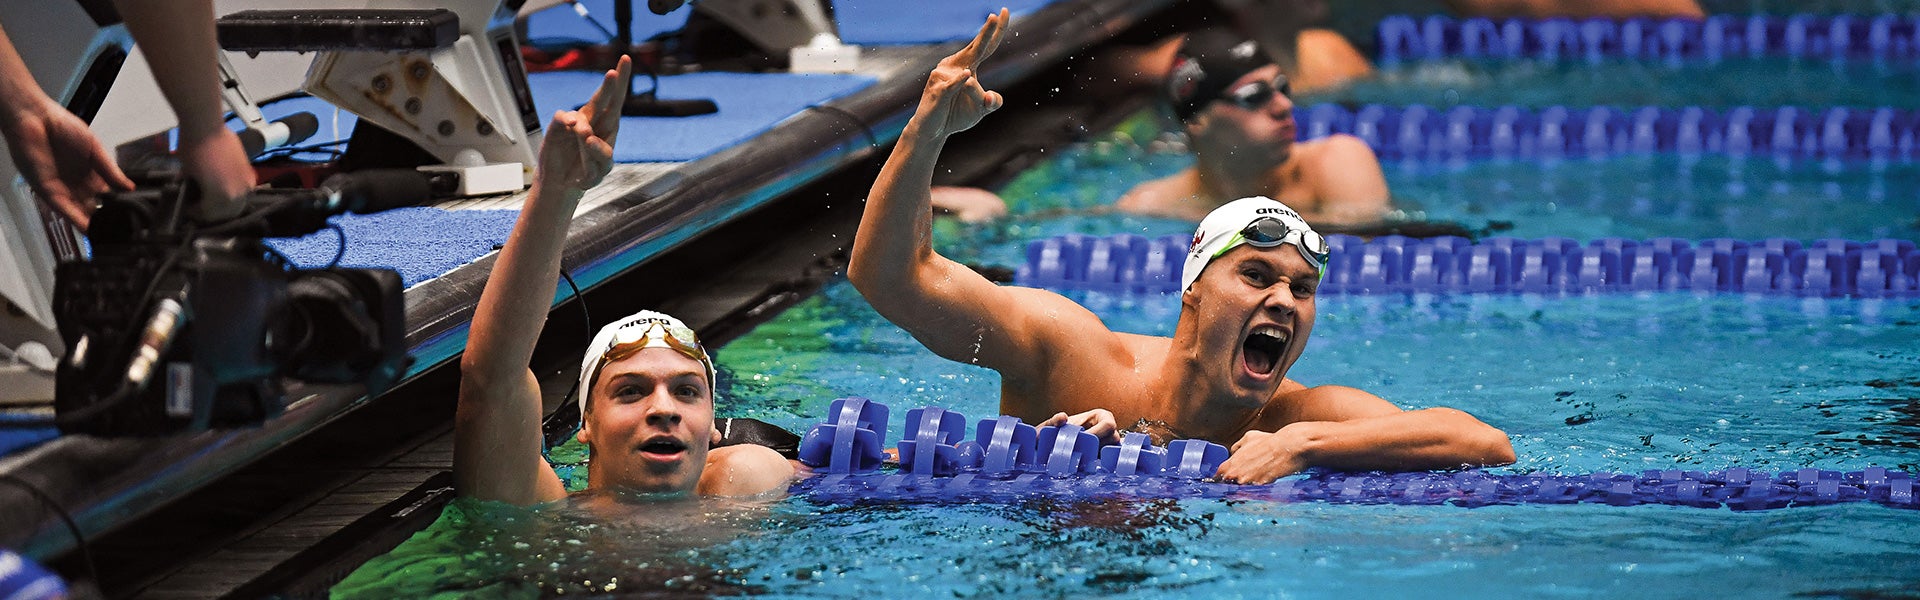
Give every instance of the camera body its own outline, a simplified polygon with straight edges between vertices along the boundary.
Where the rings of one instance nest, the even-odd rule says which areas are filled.
[[[242,199],[242,212],[214,223],[194,219],[191,185],[175,181],[155,188],[105,195],[90,228],[91,259],[58,266],[53,304],[60,333],[69,351],[56,370],[56,421],[64,432],[116,436],[156,435],[259,423],[285,408],[285,379],[317,383],[363,383],[369,397],[388,389],[404,375],[411,359],[406,355],[403,290],[400,276],[390,269],[296,268],[266,245],[262,238],[303,235],[326,228],[326,217],[343,212],[370,212],[420,202],[430,194],[423,174],[407,171],[369,175],[340,175],[313,190],[260,190]]]

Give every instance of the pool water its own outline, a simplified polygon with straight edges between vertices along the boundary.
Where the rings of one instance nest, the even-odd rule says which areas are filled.
[[[594,509],[623,499],[596,495],[531,510],[456,500],[433,525],[334,588],[340,596],[670,594],[793,597],[1053,597],[1083,594],[1130,597],[1364,597],[1379,596],[1883,597],[1911,595],[1920,585],[1920,512],[1864,503],[1745,512],[1658,505],[1399,506],[1204,499],[1096,500],[1037,497],[992,504],[829,504],[798,497],[747,502],[707,500]],[[1567,297],[1430,295],[1322,296],[1309,350],[1289,375],[1305,383],[1360,386],[1407,408],[1458,407],[1511,434],[1520,461],[1489,472],[1574,474],[1655,469],[1857,470],[1874,465],[1920,473],[1920,301],[1788,298],[1654,293]],[[1655,155],[1542,164],[1488,162],[1388,164],[1385,171],[1407,218],[1453,220],[1479,229],[1509,222],[1514,237],[1914,238],[1920,172],[1904,164],[1791,162]],[[842,280],[718,351],[720,415],[760,418],[799,432],[821,420],[832,398],[860,395],[892,405],[891,436],[898,439],[907,409],[935,404],[980,419],[998,414],[998,374],[939,358],[874,312],[847,281]],[[987,226],[936,225],[940,252],[969,264],[1016,266],[1027,240],[1063,233],[1190,233],[1191,223],[1102,213],[1095,208],[1141,180],[1173,173],[1189,161],[1143,117],[1105,138],[1071,149],[1003,187],[1015,216]],[[1167,335],[1178,313],[1176,296],[1070,293],[1118,331]],[[574,487],[584,486],[579,446],[569,442],[550,453]]]
[[[1920,240],[1920,163],[1661,153],[1537,161],[1487,159],[1450,161],[1389,160],[1381,164],[1400,219],[1456,222],[1469,229],[1528,239],[1556,236],[1587,240],[1603,237],[1704,239],[1726,237],[1747,240],[1783,237],[1809,241],[1828,237],[1862,241],[1885,238]],[[1097,210],[1139,182],[1174,174],[1193,163],[1178,141],[1159,131],[1157,119],[1142,113],[1111,134],[1073,148],[1019,176],[999,190],[1013,215],[998,226],[967,228],[944,222],[940,233],[956,240],[941,251],[965,263],[1015,265],[1022,259],[1022,241],[1073,232],[1092,234],[1136,233],[1144,235],[1191,234],[1191,222],[1106,215]]]
[[[568,506],[526,510],[461,502],[398,551],[366,566],[338,590],[378,594],[427,590],[585,592],[618,577],[618,589],[773,595],[1020,596],[1096,593],[1139,597],[1169,594],[1315,597],[1433,590],[1456,594],[1687,596],[1739,589],[1759,598],[1895,590],[1920,581],[1920,512],[1863,504],[1748,512],[1663,506],[1370,506],[1206,500],[1057,501],[1039,497],[1008,505],[819,505],[800,497],[747,506],[716,502],[677,507],[719,519],[692,535],[684,522],[665,527],[637,507],[626,520],[590,519]],[[1573,474],[1667,468],[1860,469],[1873,464],[1920,473],[1920,303],[1660,293],[1551,299],[1510,296],[1324,296],[1309,351],[1291,375],[1305,383],[1358,385],[1408,408],[1446,405],[1466,410],[1511,433],[1520,462],[1490,472]],[[895,438],[908,408],[938,404],[977,418],[997,413],[997,374],[937,358],[873,312],[848,284],[840,282],[719,353],[727,414],[759,417],[799,431],[818,421],[835,395],[862,395],[892,404]],[[1178,308],[1174,296],[1082,296],[1084,301],[1121,331],[1167,334]]]

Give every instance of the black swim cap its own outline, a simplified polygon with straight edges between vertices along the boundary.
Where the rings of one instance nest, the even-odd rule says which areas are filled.
[[[1224,28],[1215,27],[1192,32],[1188,35],[1177,52],[1163,90],[1175,114],[1183,121],[1189,120],[1217,98],[1235,81],[1249,72],[1273,63],[1256,42]]]

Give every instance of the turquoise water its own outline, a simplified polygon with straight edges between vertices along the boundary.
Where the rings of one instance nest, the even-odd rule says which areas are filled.
[[[1457,222],[1471,229],[1530,239],[1557,236],[1586,240],[1600,237],[1709,239],[1717,237],[1873,240],[1887,237],[1920,241],[1920,164],[1863,160],[1776,159],[1772,157],[1686,156],[1668,153],[1534,162],[1513,160],[1387,161],[1382,166],[1400,218]],[[946,228],[958,241],[945,251],[962,262],[1012,265],[1021,260],[1018,241],[1072,232],[1096,234],[1135,233],[1151,236],[1192,233],[1190,222],[1090,214],[1140,181],[1166,176],[1192,165],[1190,156],[1152,127],[1152,120],[1141,116],[1116,133],[1072,149],[1010,182],[1001,190],[1015,214],[997,227]]]
[[[640,504],[595,515],[575,505],[526,510],[458,502],[433,526],[335,589],[372,596],[450,592],[508,596],[607,591],[766,595],[770,596],[1021,597],[1091,593],[1122,596],[1332,597],[1442,593],[1449,595],[1717,597],[1734,588],[1746,597],[1853,596],[1909,590],[1920,578],[1920,512],[1863,504],[1750,512],[1659,506],[1371,506],[1188,499],[1089,501],[1036,498],[995,505],[819,505],[800,497],[754,503],[696,501],[670,505]],[[1520,461],[1493,473],[1578,473],[1670,468],[1859,469],[1871,465],[1920,471],[1920,303],[1652,294],[1553,299],[1504,296],[1324,297],[1308,352],[1291,375],[1306,383],[1359,385],[1409,408],[1444,405],[1462,408],[1511,433]],[[761,418],[798,430],[817,422],[834,396],[859,394],[893,405],[892,437],[899,437],[906,408],[938,404],[978,418],[997,412],[997,374],[937,358],[875,313],[844,280],[719,352],[726,414]],[[1168,334],[1177,308],[1174,297],[1080,296],[1115,329]]]
[[[1085,594],[1127,597],[1621,596],[1630,597],[1897,597],[1920,588],[1920,512],[1863,503],[1749,512],[1664,506],[1538,505],[1485,507],[1295,504],[1233,500],[1069,500],[1038,497],[1004,505],[829,505],[793,498],[746,502],[703,500],[591,510],[598,497],[530,510],[458,502],[401,548],[363,567],[334,591],[346,596],[672,594],[790,597],[1056,597]],[[1665,293],[1554,298],[1511,296],[1324,296],[1307,353],[1290,375],[1306,383],[1356,385],[1408,408],[1459,407],[1510,433],[1520,460],[1497,474],[1727,468],[1856,470],[1875,465],[1920,473],[1920,301],[1834,300]],[[1915,238],[1920,174],[1911,165],[1642,156],[1548,164],[1488,162],[1387,164],[1385,173],[1407,217],[1458,221],[1476,228],[1512,223],[1503,234],[1524,237]],[[721,415],[756,417],[799,431],[817,423],[834,397],[864,395],[894,407],[891,437],[898,438],[908,408],[937,404],[979,419],[997,414],[998,374],[938,358],[880,316],[842,279],[719,351]],[[1188,233],[1192,224],[1090,211],[1135,183],[1184,168],[1187,158],[1137,121],[1115,135],[1070,150],[1002,188],[1016,216],[984,227],[939,223],[936,238],[942,253],[974,264],[1015,265],[1029,239],[1062,233]],[[1073,294],[1118,331],[1168,335],[1179,310],[1175,297]],[[574,462],[578,448],[562,447],[554,458]]]

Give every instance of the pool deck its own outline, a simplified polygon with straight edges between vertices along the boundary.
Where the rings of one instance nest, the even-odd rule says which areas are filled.
[[[925,73],[962,42],[937,45],[863,48],[861,73],[878,79],[874,86],[824,104],[834,110],[805,110],[749,141],[693,162],[618,165],[606,181],[583,198],[563,259],[583,288],[592,289],[815,180],[886,151],[904,126],[918,98]],[[0,472],[31,483],[65,508],[87,538],[97,537],[180,499],[331,422],[375,404],[349,386],[307,386],[289,392],[298,397],[281,416],[254,428],[151,439],[102,439],[74,434],[0,460]],[[406,445],[411,451],[324,474],[337,484],[327,499],[269,510],[285,517],[143,589],[143,597],[210,596],[228,593],[349,523],[399,498],[450,466],[451,441],[443,431]],[[982,71],[983,82],[994,88],[1010,85],[1172,4],[1170,0],[1063,0],[1017,20],[999,53]],[[490,255],[408,290],[406,300],[414,378],[447,368],[464,345],[469,320],[494,258]],[[59,515],[17,486],[0,486],[0,547],[18,548],[33,556],[55,557],[76,548]],[[699,327],[712,326],[728,308],[665,305]],[[501,199],[462,202],[442,208],[517,208],[524,195]],[[772,260],[737,266],[737,270],[792,269],[794,265]]]

